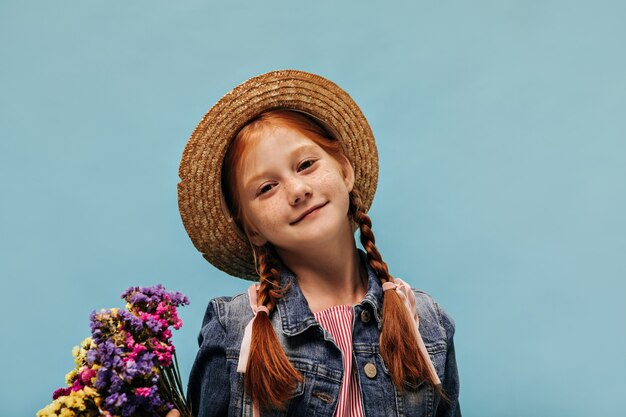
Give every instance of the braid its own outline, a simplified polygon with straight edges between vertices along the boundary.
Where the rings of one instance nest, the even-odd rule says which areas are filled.
[[[375,238],[371,228],[372,224],[370,217],[364,212],[362,198],[359,190],[354,188],[350,194],[350,208],[351,216],[359,227],[360,231],[360,240],[363,247],[368,255],[368,262],[379,278],[384,282],[393,282],[393,278],[389,273],[387,264],[383,260],[378,250],[375,245]]]
[[[277,302],[289,288],[280,289],[280,264],[274,250],[271,246],[267,245],[259,249],[258,259],[260,267],[259,270],[260,282],[258,292],[258,301],[260,305],[265,305],[271,313]]]
[[[280,269],[278,259],[271,248],[262,247],[258,258],[260,266],[259,268],[260,282],[258,293],[258,303],[268,308],[269,313],[262,312],[258,313],[253,325],[250,352],[245,380],[247,390],[252,393],[252,399],[259,404],[259,408],[264,409],[272,407],[276,409],[283,410],[286,402],[291,396],[297,385],[303,378],[289,361],[277,337],[269,317],[277,302],[288,288],[280,289]]]
[[[441,390],[429,376],[426,363],[429,358],[422,357],[416,342],[415,325],[400,297],[395,291],[386,291],[383,298],[382,317],[383,325],[380,338],[380,352],[384,362],[389,370],[392,381],[399,391],[403,390],[405,382],[417,383],[425,379],[430,383],[436,386],[437,393],[444,394]],[[383,282],[394,282],[393,278],[389,273],[387,264],[383,260],[376,246],[370,217],[364,212],[362,200],[359,190],[353,189],[350,195],[350,216],[360,229],[360,241],[367,254],[369,264]]]

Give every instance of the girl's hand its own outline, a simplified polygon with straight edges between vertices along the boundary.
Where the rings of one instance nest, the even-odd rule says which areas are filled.
[[[164,417],[180,417],[180,414],[178,410],[174,409],[173,409],[168,412],[168,414]]]

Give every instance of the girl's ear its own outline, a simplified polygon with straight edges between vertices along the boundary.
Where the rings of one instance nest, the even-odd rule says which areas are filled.
[[[344,181],[349,192],[351,192],[353,188],[354,184],[354,170],[350,162],[346,156],[342,155],[341,165],[343,177],[344,177]]]

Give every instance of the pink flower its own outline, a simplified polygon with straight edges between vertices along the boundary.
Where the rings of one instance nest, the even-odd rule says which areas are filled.
[[[77,378],[73,383],[71,387],[71,391],[78,391],[83,389],[84,388],[84,384],[82,383],[80,378]]]
[[[81,382],[84,386],[91,386],[91,379],[96,376],[96,371],[92,369],[89,368],[85,368],[80,374],[79,378]]]
[[[140,387],[142,388],[137,388],[135,391],[136,395],[140,396],[147,397],[151,394],[151,388],[147,387]]]
[[[167,312],[168,308],[169,307],[165,306],[163,302],[160,302],[157,307],[156,309],[156,313],[159,315],[163,315],[164,312]]]

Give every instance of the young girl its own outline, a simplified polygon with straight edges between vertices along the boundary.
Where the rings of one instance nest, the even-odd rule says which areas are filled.
[[[207,260],[230,275],[258,281],[244,294],[210,300],[199,337],[200,348],[190,375],[188,394],[195,416],[461,416],[458,400],[459,385],[453,344],[454,322],[426,293],[414,290],[391,274],[377,249],[367,213],[377,184],[378,164],[374,138],[365,118],[350,96],[327,79],[308,73],[288,70],[268,73],[244,82],[220,100],[204,117],[187,144],[180,167],[179,204],[183,222],[193,242]],[[358,227],[363,251],[357,249],[353,233]]]

